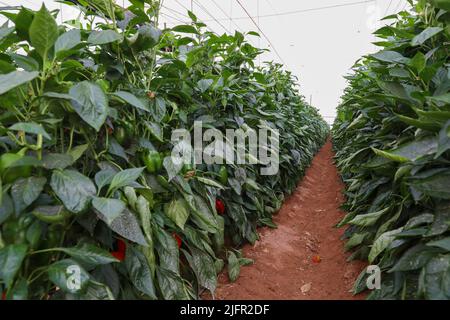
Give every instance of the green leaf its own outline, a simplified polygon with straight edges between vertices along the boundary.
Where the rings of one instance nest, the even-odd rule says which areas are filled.
[[[95,196],[96,192],[95,186],[89,178],[74,170],[55,170],[52,175],[50,184],[54,192],[63,203],[68,210],[74,213],[83,213],[89,206],[93,197]]]
[[[169,157],[165,157],[163,161],[163,165],[166,170],[168,174],[168,181],[170,182],[173,178],[177,176],[177,175],[181,170],[183,166],[183,165],[182,161],[177,161],[175,164],[171,156],[167,156]]]
[[[236,179],[233,178],[229,178],[228,182],[229,184],[233,189],[237,195],[241,195],[242,190],[242,186],[240,182]]]
[[[419,34],[414,37],[411,41],[411,45],[414,46],[422,45],[424,42],[436,35],[442,31],[443,31],[443,28],[439,27],[429,27],[427,28]]]
[[[134,95],[128,92],[123,91],[119,91],[114,93],[113,94],[113,95],[118,97],[122,100],[137,108],[148,112],[150,111],[148,105],[144,99],[140,99],[138,98]]]
[[[27,300],[28,298],[28,284],[27,280],[23,278],[19,278],[15,283],[14,285],[6,297],[7,300]]]
[[[254,260],[253,259],[243,258],[239,258],[239,263],[241,266],[245,266],[254,264]]]
[[[58,250],[67,254],[77,261],[83,264],[86,264],[90,266],[94,266],[108,264],[114,262],[118,262],[118,260],[112,256],[109,252],[96,246],[92,244],[86,243],[82,243],[74,247],[68,248],[58,248]]]
[[[448,170],[431,176],[431,177],[411,181],[411,184],[414,188],[431,197],[443,199],[450,199],[450,170]]]
[[[218,215],[216,219],[218,224],[218,229],[216,233],[212,235],[212,241],[214,248],[216,252],[221,252],[224,247],[225,243],[225,221],[223,217]]]
[[[107,285],[111,292],[113,297],[117,299],[119,295],[120,291],[120,281],[119,276],[112,264],[108,264],[104,265],[100,265],[92,272],[92,276],[98,281]]]
[[[410,74],[407,70],[400,68],[390,68],[389,70],[389,74],[394,77],[403,78],[409,78]]]
[[[193,194],[192,188],[191,187],[189,183],[190,182],[185,179],[180,175],[179,175],[174,178],[173,182],[176,186],[181,192],[185,192],[189,194]]]
[[[443,234],[449,229],[450,221],[450,202],[440,202],[436,207],[434,211],[434,218],[430,227],[428,231],[425,236],[429,237]]]
[[[248,178],[245,180],[245,184],[246,186],[251,188],[255,190],[260,190],[260,189],[256,181],[252,179]]]
[[[433,122],[421,120],[416,119],[400,115],[395,115],[402,121],[407,124],[424,130],[431,131],[435,131],[440,129],[440,126]]]
[[[12,245],[8,245],[1,249],[0,250],[0,279],[2,279],[8,289],[10,287],[17,273],[21,267],[23,261],[27,253],[28,246],[24,244],[14,244]]]
[[[0,224],[1,224],[9,218],[14,212],[14,206],[13,202],[10,197],[4,190],[0,204]]]
[[[415,112],[419,115],[419,119],[422,120],[431,122],[435,122],[438,126],[441,126],[445,124],[450,118],[450,111],[424,111],[420,109],[414,109]]]
[[[67,154],[62,154],[50,153],[44,155],[42,161],[42,166],[47,169],[51,170],[52,169],[64,169],[67,167],[71,166],[74,162],[73,158],[71,155]]]
[[[12,162],[3,167],[3,170],[7,168],[16,168],[29,166],[38,167],[42,166],[42,161],[40,161],[36,158],[32,156],[24,156]]]
[[[413,101],[412,99],[405,88],[401,83],[393,82],[380,82],[380,87],[381,87],[390,95],[399,99],[407,100],[409,101]]]
[[[125,193],[128,199],[132,199],[134,201],[133,205],[136,209],[139,214],[143,229],[148,242],[150,247],[149,250],[153,251],[153,243],[151,223],[152,221],[150,206],[149,200],[144,196],[140,195],[136,199],[136,194],[134,193],[134,189],[130,187],[126,187],[128,188],[128,193],[125,189]]]
[[[177,198],[179,199],[173,199],[166,207],[165,213],[175,224],[183,230],[186,222],[189,216],[189,209],[187,204],[185,200],[181,198]]]
[[[184,300],[193,299],[187,293],[187,289],[183,283],[183,279],[177,274],[169,270],[162,268],[156,268],[156,274],[158,281],[159,286],[164,299],[167,300]]]
[[[68,100],[72,100],[73,98],[69,94],[54,92],[46,92],[42,94],[42,96],[50,98],[59,99]]]
[[[44,3],[41,8],[35,15],[30,27],[29,32],[31,43],[38,53],[45,59],[47,59],[47,55],[50,49],[52,48],[58,37],[58,27],[56,22],[54,18],[46,8]]]
[[[151,270],[146,259],[145,255],[136,248],[130,246],[127,248],[125,264],[129,277],[135,288],[146,295],[152,299],[157,299],[156,293]]]
[[[120,216],[125,209],[126,205],[122,200],[117,199],[101,198],[96,197],[92,199],[92,204],[95,209],[102,213],[106,220],[109,226],[118,216]]]
[[[57,205],[55,206],[40,206],[36,208],[32,211],[32,214],[38,218],[40,220],[44,221],[48,223],[55,223],[63,221],[68,215],[64,208],[65,207],[61,205]]]
[[[434,219],[434,215],[430,213],[425,213],[411,218],[405,225],[404,228],[405,230],[414,228],[423,224],[428,224],[432,223]]]
[[[143,167],[141,168],[136,168],[128,169],[118,172],[113,178],[110,184],[109,190],[112,190],[131,185],[134,182],[140,177],[144,169]]]
[[[441,248],[445,250],[450,252],[450,237],[447,237],[439,240],[433,241],[428,242],[426,245],[436,247]]]
[[[422,271],[421,288],[423,292],[426,299],[435,300],[450,300],[450,255],[438,255],[430,259],[430,260]]]
[[[450,255],[437,255],[430,260],[422,271],[419,284],[420,285],[419,289],[421,293],[422,292],[426,299],[435,300],[450,300]]]
[[[350,224],[365,227],[373,225],[377,222],[379,218],[385,214],[386,212],[390,210],[390,206],[386,208],[376,212],[366,214],[358,215],[352,219],[349,223]]]
[[[277,229],[278,227],[273,221],[271,218],[261,218],[263,219],[259,219],[258,222],[273,229]]]
[[[442,102],[446,104],[450,104],[450,93],[448,93],[443,95],[437,96],[428,97],[430,100],[438,102]]]
[[[401,232],[403,229],[403,227],[397,229],[386,232],[382,234],[377,238],[373,244],[369,254],[368,259],[369,263],[373,263],[380,253],[384,251],[392,242],[395,238],[397,234]]]
[[[179,252],[178,245],[175,239],[166,231],[158,227],[155,231],[156,239],[156,245],[155,247],[157,251],[160,261],[160,266],[165,269],[173,272],[177,274],[180,272],[179,265]]]
[[[104,186],[109,185],[116,174],[116,171],[108,168],[97,172],[95,176],[95,182],[99,190],[101,190]]]
[[[9,36],[10,34],[14,32],[15,28],[14,27],[10,27],[6,26],[9,25],[6,23],[0,27],[0,41],[1,41],[5,38]]]
[[[192,216],[193,221],[202,229],[208,232],[212,233],[216,233],[219,228],[218,223],[216,219],[209,206],[201,196],[195,195],[190,195],[186,193],[183,193],[184,198],[188,204],[191,210]]]
[[[101,31],[92,31],[88,38],[88,43],[96,45],[101,45],[113,42],[120,41],[123,39],[122,35],[113,30],[103,30]]]
[[[107,223],[111,229],[112,230],[124,238],[141,245],[147,247],[148,245],[146,240],[143,234],[138,221],[133,213],[126,207],[123,212],[109,224],[108,223],[108,219],[102,214],[98,211],[97,214],[98,218]]]
[[[98,132],[105,121],[108,114],[108,99],[99,85],[86,81],[75,84],[70,90],[69,93],[72,98],[72,105],[74,109],[84,121],[85,121]]]
[[[73,148],[69,151],[66,153],[69,154],[72,158],[75,163],[85,152],[89,147],[89,144],[85,144],[83,145],[79,145]]]
[[[1,95],[7,92],[12,89],[28,82],[38,77],[40,73],[36,72],[18,71],[17,71],[13,71],[9,73],[4,75],[0,75],[0,95]]]
[[[198,18],[197,17],[192,11],[188,10],[188,15],[191,19],[192,21],[196,23],[198,22]]]
[[[22,6],[21,10],[19,12],[15,18],[14,22],[16,31],[21,40],[29,40],[29,35],[30,27],[34,19],[35,13],[35,12],[29,9]]]
[[[211,86],[213,84],[214,80],[210,79],[203,79],[199,81],[198,81],[197,85],[201,92],[203,93],[207,91]]]
[[[140,195],[135,201],[136,212],[138,212],[142,226],[148,245],[148,247],[141,250],[146,257],[147,261],[153,276],[156,268],[156,259],[154,250],[154,246],[152,226],[152,215],[150,209],[150,205],[149,201],[144,195]],[[130,190],[127,195],[130,196]],[[151,199],[153,202],[153,193]],[[135,198],[135,195],[130,197]],[[128,189],[132,189],[130,186]],[[148,188],[144,190],[149,190]]]
[[[438,139],[435,137],[430,137],[420,140],[415,140],[409,143],[404,144],[397,148],[391,151],[383,151],[373,148],[372,149],[377,155],[398,162],[405,163],[403,162],[416,161],[422,157],[436,153],[438,145]]]
[[[46,177],[30,177],[28,178],[22,178],[14,182],[14,183],[11,189],[11,194],[13,199],[16,215],[20,214],[23,210],[34,202],[38,198],[42,191],[47,181]]]
[[[222,259],[216,259],[215,262],[215,269],[217,274],[221,273],[223,271],[225,264],[224,260]]]
[[[425,69],[426,65],[426,59],[424,54],[420,52],[418,52],[413,58],[412,60],[411,58],[410,64],[417,72],[418,73],[422,72]]]
[[[163,130],[159,124],[154,122],[146,121],[145,123],[146,127],[150,132],[159,142],[164,143],[163,132]]]
[[[75,260],[71,259],[66,259],[55,262],[47,268],[49,280],[62,290],[63,292],[70,293],[79,293],[83,292],[88,284],[90,276]]]
[[[239,276],[240,272],[240,268],[241,266],[238,259],[234,253],[233,252],[229,252],[228,259],[228,275],[229,279],[231,282],[235,282]]]
[[[225,187],[219,183],[211,179],[206,178],[202,177],[196,177],[197,180],[205,184],[222,190],[226,188]]]
[[[358,294],[366,290],[367,290],[367,281],[370,274],[367,272],[367,268],[364,268],[361,272],[358,277],[355,281],[353,286],[352,291],[354,295]]]
[[[447,11],[450,11],[450,3],[446,0],[432,0],[433,5],[434,5],[438,8],[443,9]]]
[[[105,284],[91,280],[89,280],[86,290],[86,293],[81,296],[80,299],[85,300],[114,300],[114,294],[112,293],[110,288]]]
[[[45,139],[51,140],[51,139],[50,135],[46,132],[42,125],[30,122],[29,123],[19,122],[17,123],[16,123],[10,127],[9,126],[9,130],[18,131],[24,131],[24,132],[38,135],[42,135]]]
[[[192,247],[190,250],[191,254],[185,251],[184,250],[184,254],[189,263],[197,278],[198,284],[207,289],[213,294],[216,289],[217,285],[217,278],[215,265],[214,261],[211,256],[204,252],[198,249]]]
[[[248,35],[257,36],[255,37],[260,37],[260,34],[254,31],[247,32]]]
[[[345,250],[349,250],[361,244],[367,236],[367,233],[354,233],[351,237],[345,244]]]
[[[76,46],[81,43],[81,33],[79,29],[73,29],[71,30],[66,32],[59,36],[55,43],[55,54],[72,49]]]
[[[142,26],[138,29],[138,36],[136,40],[133,44],[133,48],[138,52],[144,51],[149,49],[152,48],[157,45],[159,41],[162,34],[161,30],[160,30],[150,25],[147,24]]]
[[[183,33],[187,33],[198,34],[198,32],[196,28],[190,25],[179,25],[172,28],[172,31]]]
[[[439,134],[438,145],[438,149],[435,156],[435,159],[439,158],[445,152],[450,149],[450,134],[448,133],[450,129],[450,119],[444,126],[440,132]]]
[[[153,117],[155,121],[160,122],[161,122],[166,114],[166,105],[165,100],[159,97],[156,97],[156,99],[154,99],[154,103],[151,109],[151,112]]]
[[[389,272],[401,271],[405,271],[416,270],[421,268],[434,256],[435,256],[438,251],[437,249],[427,246],[423,244],[418,244],[408,249],[400,258],[394,266]]]
[[[110,138],[110,140],[108,152],[111,154],[121,158],[127,161],[128,162],[129,160],[124,148],[113,138]]]
[[[395,51],[384,50],[386,51],[381,51],[372,55],[372,57],[378,60],[386,62],[394,63],[406,63],[410,60],[406,58],[401,54]]]
[[[24,70],[29,72],[38,71],[39,69],[39,63],[34,59],[32,57],[13,53],[9,55],[11,56],[11,57],[19,67],[19,68],[23,68]]]

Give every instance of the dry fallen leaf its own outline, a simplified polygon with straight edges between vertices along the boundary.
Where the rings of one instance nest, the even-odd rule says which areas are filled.
[[[313,283],[308,283],[304,284],[301,288],[301,292],[304,294],[310,291],[312,284]]]
[[[307,239],[306,242],[306,248],[310,250],[312,252],[317,253],[318,251],[318,246],[317,242],[316,242],[311,239]]]

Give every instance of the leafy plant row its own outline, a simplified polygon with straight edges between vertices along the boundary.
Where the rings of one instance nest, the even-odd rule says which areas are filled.
[[[261,67],[255,66],[255,60],[262,51],[250,45],[241,33],[220,36],[203,30],[205,26],[191,12],[192,24],[163,30],[157,29],[160,2],[135,0],[125,11],[109,0],[69,1],[83,10],[82,18],[59,26],[55,19],[57,12],[49,12],[44,6],[36,12],[23,7],[18,11],[0,12],[10,20],[0,28],[0,287],[4,299],[197,299],[204,288],[214,293],[218,275],[227,260],[229,277],[232,281],[238,277],[240,266],[251,262],[234,249],[246,241],[254,242],[259,238],[255,228],[266,225],[274,227],[271,217],[280,207],[286,194],[292,191],[317,150],[326,139],[328,128],[315,109],[307,104],[297,90],[294,77],[276,64],[270,63]],[[256,130],[261,127],[279,131],[279,173],[269,177],[260,175],[260,165],[214,165],[176,164],[171,159],[173,130],[184,128],[192,132],[194,121],[202,121],[205,126],[224,132],[228,129]]]
[[[353,251],[351,258],[365,260],[380,267],[382,271],[382,281],[381,288],[370,293],[369,299],[450,299],[450,92],[449,46],[450,34],[450,7],[448,1],[419,1],[412,3],[412,11],[404,11],[385,19],[396,19],[395,23],[380,29],[374,33],[382,40],[376,43],[382,50],[364,58],[355,65],[353,75],[348,77],[349,85],[344,94],[333,129],[337,163],[347,187],[346,191],[347,201],[343,207],[349,212],[339,225],[349,225],[345,234],[346,248]],[[358,293],[366,289],[367,274],[364,270],[355,284],[354,292]]]

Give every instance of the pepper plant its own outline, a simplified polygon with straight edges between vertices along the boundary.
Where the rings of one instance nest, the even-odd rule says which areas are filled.
[[[0,29],[0,288],[6,299],[197,299],[205,288],[214,294],[218,274],[227,262],[232,281],[239,275],[239,267],[250,262],[232,248],[258,238],[256,227],[266,225],[273,226],[271,217],[280,207],[285,195],[292,191],[314,154],[326,139],[328,128],[315,109],[307,104],[299,93],[292,75],[273,62],[258,68],[254,62],[262,51],[250,45],[241,33],[219,35],[205,31],[205,26],[189,11],[193,23],[162,30],[158,28],[159,1],[135,0],[129,8],[122,9],[110,0],[64,2],[79,7],[81,19],[58,25],[55,19],[57,12],[50,12],[43,6],[38,12],[22,7],[17,11],[0,12],[9,19]],[[171,132],[176,129],[193,130],[193,123],[199,120],[216,130],[236,129],[255,130],[261,126],[280,132],[280,171],[270,179],[260,175],[259,165],[237,165],[175,164],[171,158]],[[232,240],[225,246],[225,238]]]
[[[449,229],[450,213],[450,72],[449,65],[450,15],[448,1],[422,1],[411,2],[413,12],[405,11],[386,19],[395,19],[395,23],[380,29],[374,33],[381,39],[377,44],[382,50],[364,58],[355,65],[353,74],[348,77],[349,85],[344,94],[333,130],[334,142],[338,167],[346,184],[347,203],[343,207],[349,212],[340,225],[349,225],[345,235],[348,241],[346,247],[353,250],[352,259],[361,259],[381,267],[381,289],[370,292],[369,299],[450,299],[450,233]],[[364,269],[353,290],[358,293],[366,289],[367,274]]]

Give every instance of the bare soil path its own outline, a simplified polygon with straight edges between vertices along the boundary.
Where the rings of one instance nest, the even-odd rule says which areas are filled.
[[[229,283],[225,273],[219,277],[219,287],[216,292],[216,299],[244,299],[285,299],[289,300],[328,299],[362,299],[362,296],[353,297],[350,291],[355,280],[365,265],[360,262],[347,262],[348,253],[344,253],[342,237],[344,229],[335,229],[335,225],[345,214],[338,208],[344,200],[342,193],[344,187],[333,162],[332,142],[328,141],[314,159],[304,178],[291,197],[290,196],[274,219],[278,229],[262,229],[260,235],[261,239],[254,246],[246,245],[243,249],[244,256],[255,260],[253,265],[242,267],[239,279],[234,283]]]

